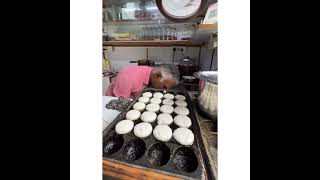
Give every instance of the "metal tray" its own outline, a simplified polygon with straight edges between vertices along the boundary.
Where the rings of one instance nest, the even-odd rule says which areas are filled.
[[[173,90],[165,91],[175,95],[180,94],[185,96],[188,104],[187,108],[188,108],[190,112],[188,116],[192,121],[192,125],[189,129],[194,133],[195,137],[193,145],[189,146],[185,146],[181,145],[172,137],[170,141],[166,142],[161,142],[154,138],[152,134],[148,137],[142,139],[135,136],[132,130],[129,134],[119,135],[115,133],[115,125],[120,121],[124,119],[127,112],[132,109],[132,107],[143,93],[148,91],[153,93],[158,92],[162,92],[165,90],[150,88],[146,88],[133,100],[128,108],[124,112],[120,113],[112,123],[103,130],[103,149],[107,146],[109,147],[108,155],[104,150],[103,159],[135,167],[145,168],[150,170],[185,179],[213,179],[211,171],[206,167],[208,164],[203,143],[201,137],[199,125],[194,112],[191,99],[187,91]],[[177,127],[173,122],[170,126],[173,132]],[[157,120],[151,123],[153,129],[157,124]],[[135,125],[143,121],[139,119],[133,122]],[[174,118],[176,114],[174,112],[170,115]],[[127,153],[129,151],[132,153]]]

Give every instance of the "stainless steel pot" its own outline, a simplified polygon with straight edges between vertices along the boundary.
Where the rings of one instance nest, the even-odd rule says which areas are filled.
[[[200,109],[202,113],[208,117],[213,120],[216,120],[217,116],[217,103],[218,97],[217,99],[218,87],[218,83],[217,79],[218,75],[217,71],[200,71],[194,73],[194,76],[198,78],[199,80],[199,95],[197,99],[199,109]]]

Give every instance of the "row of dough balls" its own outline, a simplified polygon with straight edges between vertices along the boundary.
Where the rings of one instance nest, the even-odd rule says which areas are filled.
[[[145,138],[151,135],[153,131],[153,137],[159,140],[164,142],[169,141],[172,137],[178,142],[183,145],[192,145],[194,141],[194,135],[192,131],[190,129],[182,127],[178,128],[172,133],[172,129],[167,125],[160,124],[155,127],[152,131],[152,126],[151,124],[147,122],[143,122],[138,124],[134,126],[134,124],[132,120],[123,120],[119,122],[118,122],[115,128],[116,133],[121,134],[125,134],[131,132],[133,128],[133,130],[135,135],[136,136],[140,138]]]
[[[137,102],[133,105],[133,109],[138,111],[142,111],[146,110],[148,111],[157,112],[160,110],[161,112],[170,114],[174,112],[177,114],[186,115],[190,114],[189,113],[189,109],[185,106],[187,106],[187,103],[184,101],[180,100],[176,101],[176,105],[177,105],[175,108],[171,105],[169,105],[165,104],[160,107],[161,100],[160,99],[160,103],[151,103],[147,105],[144,104],[146,103],[141,102]]]
[[[161,98],[155,98],[155,97],[150,99],[147,97],[143,97],[143,96],[139,98],[138,97],[138,102],[146,104],[147,103],[150,101],[150,103],[157,104],[161,104],[161,101],[162,103],[162,104],[166,105],[170,105],[172,106],[174,104],[178,106],[182,106],[187,107],[187,102],[184,100],[178,100],[174,101],[170,99],[165,99],[162,101]]]
[[[134,110],[130,110],[126,115],[126,120],[133,120],[131,121],[137,120],[140,118],[142,121],[151,123],[155,121],[157,118],[157,123],[161,125],[161,124],[166,125],[170,125],[173,121],[177,126],[182,127],[189,128],[192,124],[191,119],[187,116],[183,114],[179,114],[174,117],[174,120],[171,115],[167,113],[162,113],[157,116],[157,115],[155,112],[151,111],[146,111],[141,114],[140,111]]]
[[[178,95],[174,96],[174,95],[169,93],[163,94],[159,92],[157,92],[152,95],[152,93],[150,92],[146,92],[142,94],[142,97],[146,97],[149,98],[153,97],[156,98],[160,98],[160,99],[162,98],[169,99],[173,100],[174,98],[178,100],[186,100],[186,97],[182,95]]]
[[[173,134],[172,131],[172,129],[167,125],[158,125],[154,128],[153,132],[153,136],[160,141],[161,141],[165,142],[170,140],[172,137],[179,143],[183,145],[192,145],[194,141],[194,135],[192,131],[190,129],[181,127],[174,130]]]

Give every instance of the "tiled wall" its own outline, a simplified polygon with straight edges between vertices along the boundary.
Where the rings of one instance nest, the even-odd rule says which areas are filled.
[[[141,59],[146,59],[146,47],[107,47],[112,68],[116,71],[119,71],[122,67],[127,66],[133,66],[138,64],[136,63],[132,63],[128,62]],[[168,63],[172,63],[173,54],[172,47],[148,47],[148,56],[150,60],[154,60],[156,64]],[[201,70],[210,70],[210,67],[213,50],[208,50],[207,46],[204,46],[201,48],[200,65]],[[197,65],[199,58],[199,47],[185,47],[184,55],[189,57],[194,60]],[[176,51],[174,61],[177,65],[183,57],[180,51]],[[217,48],[214,53],[212,64],[212,69],[217,68]]]
[[[111,66],[117,71],[118,71],[123,67],[129,65],[138,65],[135,63],[129,63],[129,61],[137,60],[142,59],[146,59],[146,47],[107,47],[109,55],[109,57],[111,60]],[[172,63],[173,56],[173,52],[172,47],[148,47],[148,56],[150,60],[154,60],[156,64],[167,63]],[[185,56],[188,56],[196,62],[194,63],[198,63],[199,55],[199,48],[197,47],[184,47],[184,51],[183,52]],[[175,64],[177,64],[183,57],[183,56],[180,51],[176,51],[175,56]]]

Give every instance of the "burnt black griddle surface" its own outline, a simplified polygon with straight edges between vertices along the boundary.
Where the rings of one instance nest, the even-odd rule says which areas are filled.
[[[103,159],[135,167],[143,168],[186,179],[203,179],[204,175],[208,179],[212,179],[211,177],[207,177],[206,171],[201,154],[205,153],[200,133],[199,125],[196,119],[189,94],[185,91],[177,90],[169,90],[165,92],[176,95],[180,94],[185,96],[188,104],[187,108],[190,110],[189,116],[192,121],[192,125],[189,129],[195,134],[195,140],[192,146],[185,146],[181,145],[172,137],[170,141],[166,142],[161,142],[154,138],[152,134],[148,137],[142,139],[135,136],[132,129],[130,133],[123,135],[118,135],[115,131],[115,126],[119,121],[124,120],[127,112],[132,109],[133,104],[137,102],[138,98],[141,97],[144,92],[153,92],[151,93],[159,92],[163,93],[163,90],[150,88],[146,88],[133,100],[128,108],[117,116],[115,120],[103,131]],[[178,127],[173,123],[170,126],[173,132]],[[157,120],[151,123],[151,124],[154,129],[157,124]],[[135,125],[143,121],[139,119],[133,122]],[[177,115],[174,112],[171,114],[173,118]],[[160,111],[157,115],[161,113]]]

